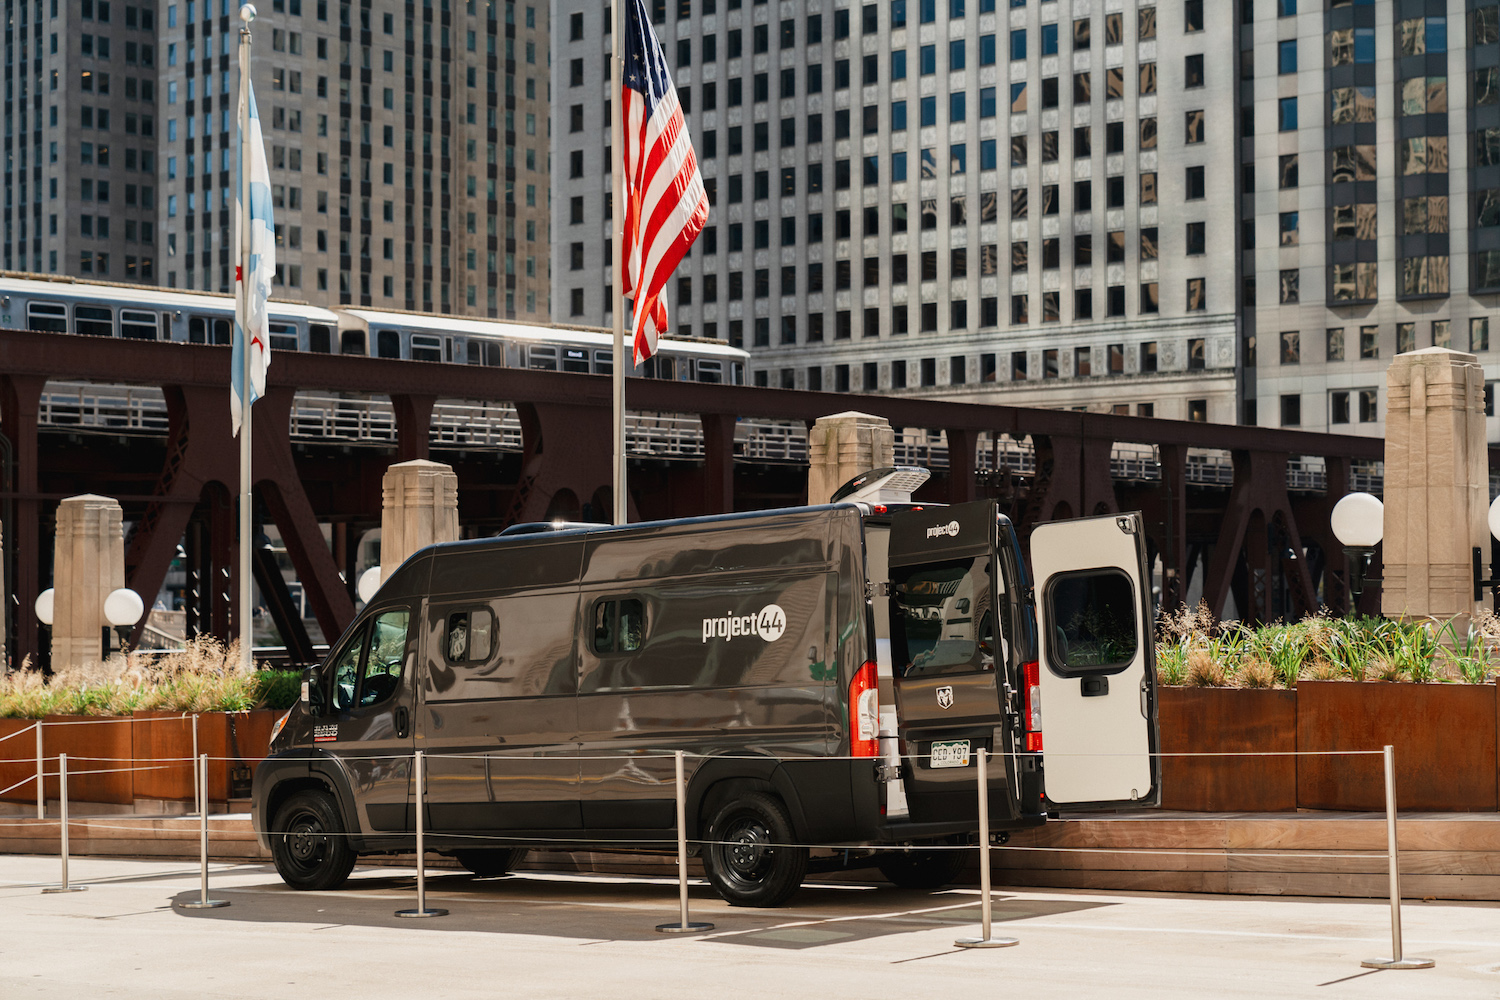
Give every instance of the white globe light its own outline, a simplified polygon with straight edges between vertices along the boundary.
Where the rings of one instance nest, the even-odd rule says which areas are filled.
[[[357,593],[361,601],[368,603],[378,590],[381,584],[379,565],[370,567],[359,576],[356,586]]]
[[[1490,506],[1488,514],[1488,524],[1492,534],[1495,538],[1500,539],[1500,497],[1498,497]]]
[[[104,604],[104,614],[107,621],[114,627],[132,626],[138,622],[144,612],[144,602],[140,595],[126,587],[112,591],[106,598]]]
[[[256,8],[251,4],[244,4],[239,11],[239,15],[242,21],[248,24],[257,16]]]
[[[35,612],[41,623],[49,627],[54,624],[55,592],[54,588],[50,588],[40,593],[35,602]]]
[[[1331,526],[1335,535],[1343,545],[1354,547],[1372,547],[1379,544],[1383,536],[1383,504],[1379,499],[1368,493],[1357,492],[1346,495],[1336,505],[1331,516]]]

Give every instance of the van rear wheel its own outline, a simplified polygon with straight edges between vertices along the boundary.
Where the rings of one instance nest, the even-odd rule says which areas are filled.
[[[279,875],[288,886],[299,890],[324,890],[343,885],[354,866],[357,855],[351,846],[335,801],[327,792],[308,790],[294,794],[278,810],[272,828],[271,844],[273,859]]]
[[[510,848],[500,849],[475,849],[454,851],[453,857],[464,868],[478,877],[496,877],[508,874],[513,871],[525,853],[525,849]]]
[[[785,807],[773,796],[759,792],[748,792],[730,801],[720,808],[710,824],[703,859],[709,880],[721,897],[734,906],[774,907],[784,904],[800,887],[808,865],[807,848],[788,846],[795,837]]]
[[[968,855],[967,851],[950,849],[946,850],[919,850],[887,855],[876,865],[885,878],[900,888],[911,889],[938,889],[953,882],[962,870]]]

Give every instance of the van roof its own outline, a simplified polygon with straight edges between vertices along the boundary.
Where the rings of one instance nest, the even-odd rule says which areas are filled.
[[[657,528],[723,525],[759,520],[768,520],[800,515],[810,517],[814,515],[836,511],[848,511],[863,517],[863,509],[852,502],[698,516],[629,523],[624,525],[570,523],[554,531],[536,531],[498,535],[487,538],[438,543],[428,548],[435,553],[481,549],[517,542],[533,544],[545,539],[576,539],[585,535],[608,535],[628,537],[634,534]]]

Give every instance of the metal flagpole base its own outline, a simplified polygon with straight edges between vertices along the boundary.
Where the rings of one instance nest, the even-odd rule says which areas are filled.
[[[414,908],[394,911],[395,917],[408,918],[426,918],[443,916],[449,914],[449,910],[441,908],[429,908],[421,909]]]
[[[1365,968],[1388,970],[1407,970],[1432,968],[1436,965],[1434,960],[1425,958],[1404,958],[1400,959],[1384,958],[1363,960],[1360,965]]]
[[[690,922],[685,925],[679,922],[656,925],[655,930],[660,933],[673,934],[681,934],[698,933],[714,929],[715,924],[709,922]]]
[[[54,886],[41,889],[41,894],[48,894],[65,893],[86,891],[87,886],[69,885],[71,886]]]
[[[187,909],[208,909],[225,907],[230,905],[230,902],[226,900],[200,900],[180,903],[175,904],[180,908]]]
[[[1019,940],[1015,938],[1003,937],[998,938],[992,937],[987,939],[979,938],[963,938],[955,940],[954,945],[961,948],[999,948],[1015,946],[1019,944]]]

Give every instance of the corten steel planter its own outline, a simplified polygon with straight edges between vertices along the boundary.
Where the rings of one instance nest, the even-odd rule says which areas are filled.
[[[1290,752],[1297,750],[1297,695],[1296,691],[1166,687],[1157,689],[1161,750],[1164,754],[1217,752],[1238,753]],[[1297,808],[1297,757],[1283,756],[1164,757],[1162,761],[1162,809],[1214,812],[1258,812],[1289,811]]]
[[[1500,807],[1500,789],[1497,785],[1497,688],[1492,685],[1300,681],[1297,687],[1297,744],[1300,751],[1381,749],[1386,743],[1395,746],[1396,798],[1400,811],[1493,811]],[[1383,764],[1378,756],[1299,757],[1297,804],[1299,808],[1368,811],[1384,809]]]
[[[0,718],[0,738],[13,737],[0,742],[0,789],[4,789],[35,775],[35,734],[27,731],[33,726],[35,720],[25,719]],[[0,801],[17,802],[34,802],[36,797],[35,782],[31,781],[0,795]]]
[[[65,752],[69,758],[69,800],[128,805],[133,802],[132,745],[132,725],[127,717],[46,716],[43,732],[47,799],[54,800],[59,797],[57,755]],[[28,739],[23,736],[11,741],[25,743]],[[31,744],[34,768],[34,738]]]
[[[135,748],[139,766],[153,768],[136,772],[135,794],[137,798],[189,802],[193,797],[193,777],[188,759],[193,755],[193,713],[152,711],[134,713]],[[198,714],[198,753],[210,755],[208,788],[210,801],[224,801],[229,799],[236,768],[251,768],[267,754],[271,727],[281,712],[263,709],[240,713],[206,712]]]

